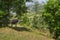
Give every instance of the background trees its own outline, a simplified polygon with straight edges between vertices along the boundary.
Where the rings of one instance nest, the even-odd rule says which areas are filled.
[[[21,16],[24,13],[26,12],[26,9],[27,9],[25,3],[26,3],[26,1],[29,1],[29,0],[26,0],[26,1],[25,0],[0,0],[0,14],[1,16],[0,16],[0,19],[1,19],[0,21],[3,22],[1,23],[1,26],[3,23],[5,24],[8,25],[9,22],[9,19],[10,19],[10,12],[12,11],[12,12],[16,12],[17,15]],[[6,20],[7,20],[7,21]],[[6,21],[6,22],[5,21]],[[4,22],[5,22],[5,23]]]

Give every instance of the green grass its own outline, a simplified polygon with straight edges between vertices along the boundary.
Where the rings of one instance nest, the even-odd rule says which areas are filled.
[[[7,27],[3,28],[0,28],[0,40],[53,40],[53,39],[48,37],[41,34],[38,33],[40,32],[33,30],[35,31],[28,32],[30,31],[18,31],[14,29]]]

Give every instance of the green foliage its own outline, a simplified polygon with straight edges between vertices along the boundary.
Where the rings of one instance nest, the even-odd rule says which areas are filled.
[[[46,23],[44,21],[44,17],[43,19],[42,14],[29,13],[25,13],[22,17],[21,19],[23,20],[22,23],[22,24],[26,24],[24,25],[34,28],[41,30],[42,29],[46,29],[48,27]],[[21,23],[21,22],[20,21],[20,23]]]
[[[40,13],[41,7],[42,9],[41,4],[40,5],[38,1],[36,2],[35,2],[32,9],[36,14],[39,13]]]
[[[24,13],[28,12],[26,11],[27,9],[26,5],[24,4],[28,1],[32,1],[30,0],[14,0],[13,2],[13,6],[12,9],[15,13],[16,11],[17,16],[20,16],[20,18],[23,14]]]
[[[11,16],[10,13],[11,11],[16,12],[17,16],[18,17],[22,15],[24,13],[25,13],[27,8],[26,7],[25,2],[30,0],[25,0],[27,1],[23,0],[0,0],[0,22],[1,20],[0,25],[6,24],[7,26],[9,21],[9,20]]]
[[[10,10],[12,6],[12,0],[0,0],[0,26],[8,26],[9,22],[10,12]]]
[[[7,26],[8,24],[8,17],[5,15],[8,13],[3,12],[5,11],[0,10],[0,26],[2,27],[3,26]]]
[[[4,12],[0,10],[0,18],[2,18],[4,14]]]
[[[60,0],[56,1],[58,0],[50,0],[46,3],[48,4],[45,4],[44,9],[45,7],[44,11],[45,9],[44,18],[45,16],[45,21],[51,26],[47,28],[51,29],[50,30],[50,33],[54,33],[53,32],[58,34],[54,36],[56,36],[57,39],[58,36],[57,35],[59,35],[60,35],[60,30],[59,32],[60,28],[60,20],[59,22],[60,18],[60,2],[59,4]]]
[[[31,28],[36,28],[40,30],[41,29],[46,29],[48,27],[44,20],[44,18],[42,16],[42,7],[43,9],[42,5],[41,5],[37,2],[36,1],[34,6],[33,4],[33,9],[32,10],[36,13],[31,12],[33,13],[25,13],[22,17],[23,22],[22,23],[27,25],[28,26],[33,27]]]
[[[14,5],[13,3],[14,9],[14,10],[17,14],[17,15],[21,16],[22,14],[26,12],[26,8],[24,0],[15,0]]]

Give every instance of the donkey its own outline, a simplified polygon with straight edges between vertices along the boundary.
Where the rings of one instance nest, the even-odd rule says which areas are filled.
[[[11,21],[10,19],[11,26],[15,25],[17,28],[18,19],[12,19]]]

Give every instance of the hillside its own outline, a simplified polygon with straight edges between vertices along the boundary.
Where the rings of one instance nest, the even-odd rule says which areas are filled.
[[[24,27],[14,27],[12,28],[7,27],[3,28],[0,28],[0,40],[53,40],[53,39],[43,35],[38,33],[38,32],[33,31]]]

